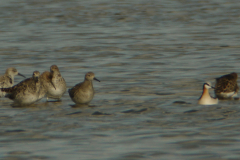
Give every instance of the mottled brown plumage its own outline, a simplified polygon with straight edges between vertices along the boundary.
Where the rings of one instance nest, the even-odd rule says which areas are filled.
[[[100,82],[95,76],[93,72],[89,72],[85,75],[85,79],[84,82],[82,82],[76,85],[72,88],[68,90],[69,95],[72,100],[77,104],[87,104],[93,99],[94,95],[94,90],[92,82],[92,80],[95,80]]]
[[[40,74],[38,71],[34,71],[32,77],[25,80],[12,87],[8,88],[1,88],[0,90],[7,93],[6,96],[7,97],[12,100],[13,100],[15,104],[20,105],[28,105],[33,103],[37,101],[39,96],[40,86],[39,78]]]
[[[23,76],[25,79],[26,77],[19,73],[18,72],[16,68],[8,68],[5,72],[5,74],[1,76],[0,77],[0,88],[5,88],[12,87],[14,84],[14,76],[17,75]],[[3,97],[7,94],[4,92],[0,91],[0,97]]]
[[[50,72],[46,71],[40,76],[41,81],[41,85],[40,98],[45,97],[43,96],[47,95],[47,99],[50,98],[56,99],[60,99],[62,96],[66,91],[66,83],[63,77],[62,77],[58,68],[56,65],[52,65],[50,68]]]
[[[225,99],[232,98],[237,95],[239,88],[237,82],[237,77],[238,77],[237,73],[233,72],[233,73],[222,76],[218,78],[216,78],[215,93],[216,97],[218,97],[220,99]]]

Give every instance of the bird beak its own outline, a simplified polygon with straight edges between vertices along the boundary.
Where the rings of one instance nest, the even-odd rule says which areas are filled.
[[[23,77],[26,78],[25,76],[19,73],[18,74],[18,75]]]
[[[211,86],[212,89],[215,89],[215,87]]]
[[[52,81],[51,83],[55,89],[56,91],[56,88],[54,84],[53,83]]]
[[[99,82],[101,81],[96,78],[93,79]]]

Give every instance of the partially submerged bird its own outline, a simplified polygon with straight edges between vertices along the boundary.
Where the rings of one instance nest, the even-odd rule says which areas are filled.
[[[2,88],[0,89],[1,91],[6,93],[6,97],[7,97],[15,102],[13,103],[20,106],[32,104],[37,101],[39,96],[40,86],[39,78],[40,74],[38,71],[34,71],[32,77],[25,80],[12,87],[8,88]]]
[[[230,99],[236,97],[239,89],[237,82],[237,79],[238,77],[237,73],[233,72],[233,73],[221,76],[222,77],[216,78],[215,93],[216,97],[220,99]]]
[[[9,68],[6,70],[4,75],[0,76],[0,88],[8,88],[13,86],[14,84],[14,76],[17,75],[21,76],[25,78],[26,78],[25,76],[19,73],[18,72],[16,68],[11,68],[13,67]],[[4,97],[6,94],[6,92],[4,92],[0,91],[0,97]]]
[[[58,68],[56,65],[52,65],[50,68],[50,73],[49,71],[45,71],[45,72],[41,74],[40,78],[41,80],[41,84],[40,99],[46,95],[47,95],[47,101],[49,97],[50,98],[55,99],[60,99],[66,91],[66,83],[63,77],[62,77]]]
[[[198,104],[205,105],[211,105],[218,104],[218,99],[216,98],[212,98],[209,93],[208,89],[213,88],[209,82],[208,83],[204,83],[203,86],[203,92],[201,96],[198,101]]]
[[[71,97],[72,101],[76,103],[77,104],[87,104],[93,99],[94,95],[94,90],[93,86],[92,81],[95,80],[100,82],[95,76],[93,72],[88,72],[85,76],[85,77],[84,81],[76,85],[72,88],[68,90],[69,96]]]

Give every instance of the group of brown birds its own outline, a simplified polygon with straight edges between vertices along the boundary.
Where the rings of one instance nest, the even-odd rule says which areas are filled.
[[[65,81],[56,65],[52,65],[50,68],[50,72],[45,70],[41,75],[39,71],[34,71],[32,77],[26,79],[15,85],[14,84],[14,76],[19,75],[25,78],[25,76],[19,73],[16,68],[8,68],[4,75],[0,76],[0,97],[6,97],[14,101],[14,104],[20,106],[29,105],[34,103],[46,96],[48,101],[49,98],[54,99],[60,100],[60,99],[66,91],[67,87]],[[73,102],[77,104],[87,104],[93,99],[94,95],[94,90],[92,81],[95,80],[100,82],[97,78],[96,80],[94,73],[88,72],[85,76],[85,78],[83,82],[77,84],[72,88],[68,90],[69,95]]]
[[[41,99],[46,96],[48,101],[48,98],[61,100],[60,99],[66,91],[67,87],[65,81],[56,65],[52,65],[50,68],[50,72],[45,70],[41,75],[39,71],[34,71],[32,77],[24,80],[16,85],[13,86],[14,82],[14,76],[17,75],[24,76],[22,77],[27,78],[25,76],[19,73],[16,68],[8,68],[3,76],[0,76],[0,97],[6,97],[14,101],[14,104],[20,105],[28,105],[33,103]],[[203,88],[203,92],[198,102],[199,104],[206,105],[210,105],[217,104],[219,99],[232,99],[236,97],[238,92],[237,77],[237,73],[233,72],[233,73],[222,76],[216,79],[216,84],[213,88],[210,83],[204,83]],[[88,72],[85,76],[85,78],[83,82],[77,84],[72,88],[68,90],[69,95],[73,102],[77,104],[87,104],[93,99],[94,95],[94,90],[92,81],[95,80],[100,82],[95,76],[93,72]],[[207,89],[214,88],[216,98],[211,97]]]

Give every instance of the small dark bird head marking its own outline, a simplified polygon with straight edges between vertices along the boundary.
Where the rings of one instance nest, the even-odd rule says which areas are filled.
[[[8,75],[12,76],[19,75],[25,78],[27,78],[25,76],[19,73],[18,72],[16,68],[10,67],[12,68],[8,68],[5,73]]]
[[[215,89],[214,88],[211,84],[210,82],[206,82],[205,84],[204,82],[203,88],[209,89],[211,88]]]
[[[38,80],[40,76],[40,72],[38,71],[34,71],[33,74],[33,76],[32,76],[34,80],[38,81]]]
[[[95,80],[99,82],[101,81],[96,78],[95,77],[94,73],[92,72],[88,72],[87,74],[86,72],[85,79],[90,81]]]
[[[50,70],[51,72],[58,71],[60,70],[58,69],[57,65],[52,65],[50,68]]]

